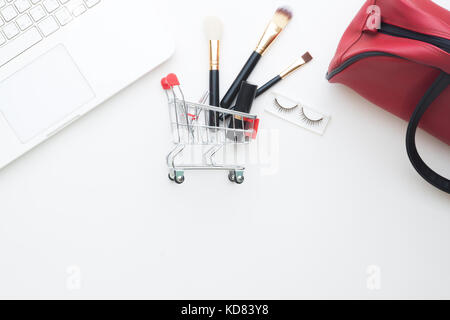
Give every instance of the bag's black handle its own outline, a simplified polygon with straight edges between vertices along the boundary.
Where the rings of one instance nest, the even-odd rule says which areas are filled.
[[[435,172],[428,166],[425,163],[419,155],[416,144],[416,137],[417,129],[421,120],[425,113],[433,103],[450,84],[450,75],[443,72],[428,91],[419,104],[413,114],[408,128],[407,137],[407,149],[410,160],[417,171],[423,178],[437,188],[450,194],[450,180],[446,179]]]

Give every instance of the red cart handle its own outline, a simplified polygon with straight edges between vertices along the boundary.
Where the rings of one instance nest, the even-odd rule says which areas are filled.
[[[178,86],[180,85],[180,83],[177,76],[173,73],[169,74],[166,78],[168,83],[171,87]]]
[[[168,78],[163,78],[161,81],[161,85],[164,91],[165,90],[169,90],[171,87],[168,82],[167,79]]]

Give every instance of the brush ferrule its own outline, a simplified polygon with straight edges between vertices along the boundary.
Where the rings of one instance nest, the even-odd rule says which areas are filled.
[[[280,76],[283,80],[284,79],[292,73],[294,72],[303,66],[307,63],[303,58],[298,58],[300,59],[296,60],[293,64],[280,74]]]
[[[220,56],[220,41],[218,40],[210,40],[210,70],[219,70],[220,64],[219,66]]]
[[[283,28],[282,28],[272,21],[267,27],[255,51],[260,54],[263,55],[274,41],[279,35],[283,30]]]

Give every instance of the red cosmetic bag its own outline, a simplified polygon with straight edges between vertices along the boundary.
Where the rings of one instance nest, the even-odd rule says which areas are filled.
[[[415,138],[418,126],[422,128],[450,146],[450,12],[429,0],[368,0],[364,5],[346,31],[338,47],[337,52],[328,70],[327,79],[333,83],[341,83],[353,89],[366,99],[409,122],[407,137],[407,150],[411,161],[420,175],[430,183],[445,192],[450,193],[450,181],[435,172],[421,159],[416,146]]]

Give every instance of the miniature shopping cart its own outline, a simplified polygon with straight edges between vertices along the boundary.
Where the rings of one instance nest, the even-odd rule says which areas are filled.
[[[231,157],[225,155],[232,148],[234,153],[239,152],[239,145],[248,145],[252,140],[256,139],[259,123],[257,116],[247,114],[210,106],[205,104],[209,96],[208,92],[198,104],[186,101],[176,75],[170,74],[160,82],[167,95],[169,107],[170,121],[173,137],[174,147],[167,157],[167,162],[169,169],[169,179],[181,185],[185,180],[185,171],[206,170],[227,171],[229,180],[241,185],[244,181],[245,165],[238,163],[236,154]],[[188,146],[201,149],[195,153],[201,152],[201,157],[190,164],[181,164],[179,160]],[[223,151],[224,155],[222,161],[217,160],[219,151]]]

